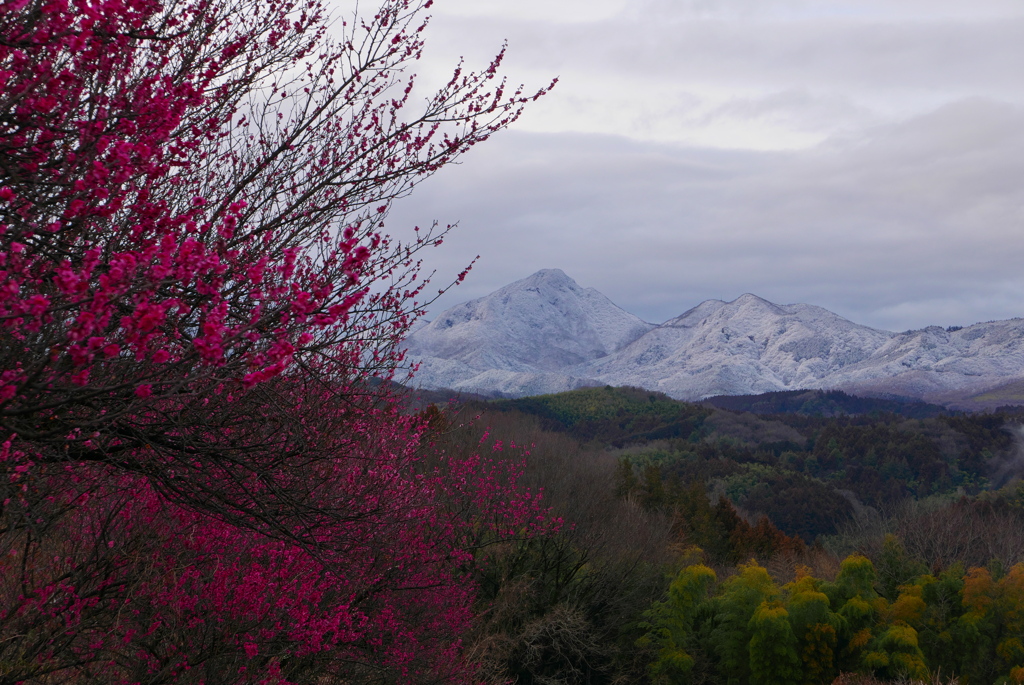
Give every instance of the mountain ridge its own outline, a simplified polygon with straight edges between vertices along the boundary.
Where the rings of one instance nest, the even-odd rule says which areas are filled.
[[[697,400],[720,395],[746,395],[802,389],[834,389],[870,395],[898,395],[929,401],[961,402],[1024,377],[1024,319],[980,323],[949,331],[936,326],[898,333],[857,324],[815,304],[778,305],[749,292],[729,302],[709,299],[656,326],[622,310],[594,288],[583,288],[559,269],[545,269],[487,295],[450,308],[407,337],[410,359],[421,365],[413,383],[422,388],[439,388],[512,397],[563,391],[593,385],[629,385],[660,391],[676,399]]]

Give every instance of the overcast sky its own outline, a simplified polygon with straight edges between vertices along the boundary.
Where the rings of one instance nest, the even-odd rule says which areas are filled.
[[[558,76],[561,83],[512,127],[424,183],[390,214],[390,228],[459,221],[459,230],[428,260],[441,276],[455,274],[478,253],[482,257],[468,279],[433,310],[480,296],[542,268],[561,268],[583,286],[596,288],[626,310],[660,323],[709,298],[731,300],[747,291],[781,304],[804,302],[823,306],[859,323],[895,330],[1024,316],[1024,1],[1012,0],[437,0],[421,72],[428,82],[443,79],[460,55],[472,66],[483,65],[507,38],[509,79],[537,87]]]

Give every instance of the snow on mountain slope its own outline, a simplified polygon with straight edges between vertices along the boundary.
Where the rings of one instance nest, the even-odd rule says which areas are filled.
[[[897,394],[921,398],[931,401],[947,401],[969,392],[981,392],[1007,383],[1024,375],[1024,318],[975,324],[952,332],[933,326],[897,335],[869,359],[845,369],[830,379],[834,386],[864,392]]]
[[[450,309],[409,336],[410,356],[422,365],[415,381],[419,386],[518,396],[562,391],[594,384],[633,385],[661,391],[678,399],[694,400],[715,395],[753,394],[790,389],[836,388],[864,394],[891,394],[947,403],[1024,378],[1024,319],[984,323],[953,331],[933,327],[899,334],[855,324],[823,308],[804,304],[776,305],[748,293],[731,302],[710,300],[659,326],[646,323],[618,308],[594,289],[582,289],[560,270],[544,270],[477,300]]]
[[[412,359],[422,364],[415,381],[424,387],[449,387],[477,391],[487,391],[481,384],[490,383],[494,392],[502,388],[515,388],[518,383],[531,389],[538,387],[567,389],[589,383],[584,379],[574,379],[565,369],[615,352],[655,327],[622,310],[595,289],[583,289],[559,269],[546,269],[486,296],[454,307],[437,316],[431,323],[414,331],[406,341]],[[555,378],[543,379],[551,373]]]
[[[420,365],[414,379],[414,385],[428,389],[446,388],[463,392],[514,397],[558,393],[583,387],[603,384],[596,380],[551,372],[512,371],[495,369],[476,369],[456,360],[433,357],[423,357],[415,359]]]
[[[732,302],[707,301],[657,328],[615,355],[586,364],[575,370],[614,385],[637,385],[658,390],[677,398],[694,399],[723,394],[753,394],[780,390],[821,387],[821,381],[846,366],[860,362],[887,343],[895,334],[854,324],[822,308],[808,305],[776,305],[748,293]]]

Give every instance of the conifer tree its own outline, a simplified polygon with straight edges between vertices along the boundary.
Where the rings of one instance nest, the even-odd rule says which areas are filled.
[[[709,591],[714,585],[717,579],[714,571],[703,565],[692,565],[682,569],[670,585],[667,601],[656,603],[645,615],[646,621],[641,626],[649,631],[638,642],[639,646],[657,648],[657,656],[648,670],[654,682],[681,685],[691,682],[689,677],[694,665],[694,657],[686,651],[696,644],[695,625],[699,613],[707,604]]]
[[[819,582],[808,575],[804,575],[785,587],[787,594],[787,608],[794,632],[798,640],[800,658],[803,665],[805,682],[811,683],[830,682],[835,673],[836,653],[838,645],[838,633],[842,624],[841,620],[831,609],[828,597],[818,589]]]
[[[834,583],[822,583],[822,590],[828,597],[831,605],[841,620],[840,643],[842,647],[838,655],[837,666],[843,671],[858,671],[870,668],[865,659],[877,634],[881,613],[886,607],[885,599],[879,596],[874,586],[876,579],[875,569],[870,560],[861,555],[852,555],[843,561]]]
[[[761,602],[750,621],[751,640],[749,644],[750,664],[750,684],[755,685],[799,685],[803,680],[803,670],[798,648],[798,641],[791,624],[789,615],[780,600]]]
[[[756,611],[767,600],[774,600],[779,594],[777,587],[766,570],[754,562],[739,566],[739,573],[722,584],[722,594],[715,599],[715,626],[709,638],[719,660],[721,670],[730,685],[741,685],[749,682],[752,675],[750,645],[753,635],[752,620]]]

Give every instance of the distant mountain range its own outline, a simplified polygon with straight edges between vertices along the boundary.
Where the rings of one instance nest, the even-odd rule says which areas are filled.
[[[490,295],[453,307],[412,333],[407,340],[410,357],[421,365],[414,384],[427,389],[447,388],[467,392],[512,397],[558,392],[591,385],[629,385],[660,391],[676,399],[697,400],[720,395],[742,395],[800,389],[838,389],[861,395],[918,399],[954,407],[974,409],[1024,402],[1024,319],[982,323],[951,331],[936,326],[900,334],[856,324],[822,308],[807,304],[777,305],[749,293],[731,302],[709,300],[662,324],[647,323],[618,307],[595,289],[581,287],[559,269],[548,269],[506,286]]]

